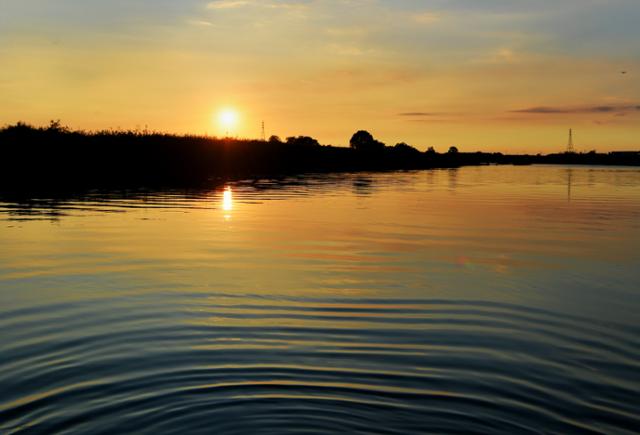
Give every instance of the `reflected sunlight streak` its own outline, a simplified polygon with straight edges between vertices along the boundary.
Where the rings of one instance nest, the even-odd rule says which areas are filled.
[[[227,186],[224,191],[223,193],[223,197],[222,208],[225,212],[229,212],[233,210],[233,202],[232,191],[230,186]]]

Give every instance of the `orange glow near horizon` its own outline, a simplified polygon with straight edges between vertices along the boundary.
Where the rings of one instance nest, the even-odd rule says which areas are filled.
[[[222,129],[226,137],[233,135],[238,124],[239,120],[239,116],[237,111],[231,108],[227,108],[220,111],[218,118],[219,124]]]

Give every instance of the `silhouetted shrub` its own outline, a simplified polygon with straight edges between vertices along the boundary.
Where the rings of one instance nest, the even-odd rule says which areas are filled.
[[[320,146],[319,142],[315,139],[311,137],[307,136],[298,136],[296,137],[287,137],[286,142],[291,145],[311,147],[314,146]]]
[[[62,125],[60,120],[56,120],[51,120],[50,123],[49,127],[47,129],[48,132],[57,133],[67,133],[71,132],[68,126],[64,126]]]
[[[369,153],[383,150],[385,147],[384,143],[375,140],[373,136],[368,132],[364,130],[360,130],[353,135],[350,140],[350,147],[360,152],[367,152]]]
[[[413,155],[420,154],[420,151],[413,147],[403,142],[399,143],[394,146],[394,151],[402,153],[406,155]]]

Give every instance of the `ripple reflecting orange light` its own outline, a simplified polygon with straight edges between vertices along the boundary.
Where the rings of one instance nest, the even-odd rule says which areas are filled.
[[[222,206],[223,210],[228,212],[233,210],[233,200],[232,191],[230,186],[227,186],[224,191],[223,194],[223,201]]]

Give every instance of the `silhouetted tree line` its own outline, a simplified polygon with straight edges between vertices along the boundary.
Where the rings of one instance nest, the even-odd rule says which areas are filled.
[[[267,141],[236,139],[225,139],[188,135],[181,136],[143,131],[73,131],[54,120],[48,127],[38,128],[22,123],[0,128],[0,191],[19,191],[129,187],[181,187],[202,185],[217,179],[273,177],[283,175],[308,172],[324,172],[420,169],[496,163],[504,164],[559,163],[600,164],[640,164],[639,155],[585,154],[562,154],[547,156],[510,156],[497,153],[462,153],[452,146],[447,153],[438,153],[432,148],[422,152],[404,142],[388,147],[364,130],[356,132],[351,139],[349,148],[322,145],[309,136],[288,137],[284,141],[273,135]]]

